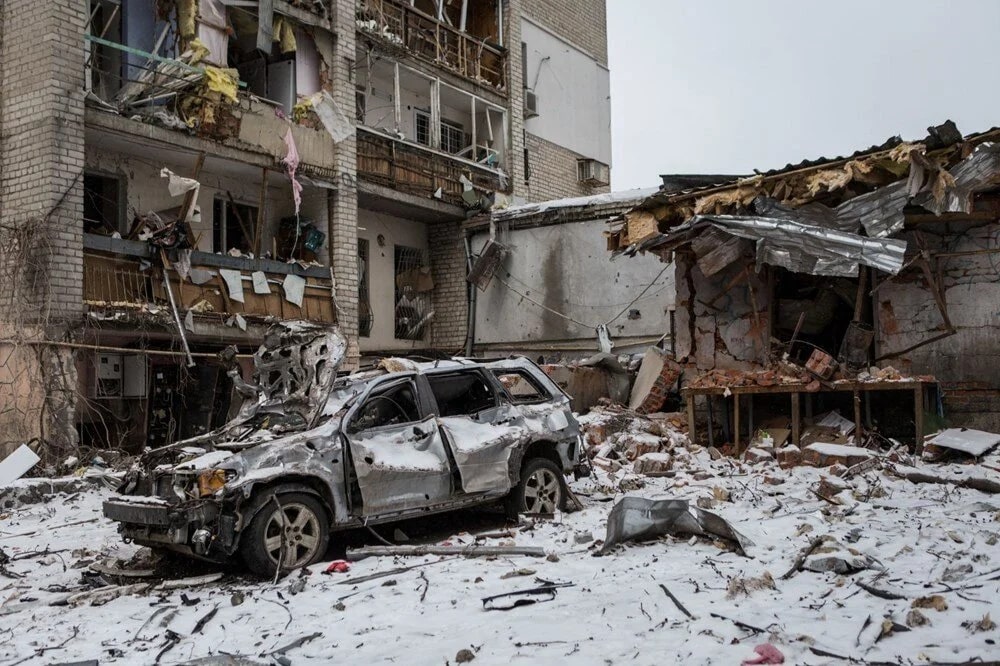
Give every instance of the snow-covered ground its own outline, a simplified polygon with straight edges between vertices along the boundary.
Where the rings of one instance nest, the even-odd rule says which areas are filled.
[[[598,475],[574,483],[585,510],[512,528],[513,538],[488,538],[483,543],[540,546],[557,557],[441,558],[372,558],[353,563],[348,573],[323,575],[327,563],[315,564],[305,578],[296,573],[272,585],[235,572],[216,583],[195,588],[121,596],[101,605],[49,606],[50,602],[80,589],[86,563],[109,557],[130,558],[138,548],[121,542],[112,524],[101,517],[100,502],[109,491],[95,489],[13,509],[0,516],[0,548],[10,559],[0,577],[0,664],[97,660],[102,664],[143,664],[180,663],[216,655],[208,663],[281,663],[454,664],[459,651],[470,650],[477,664],[734,664],[755,657],[754,647],[769,643],[783,653],[786,664],[832,663],[835,655],[873,662],[932,663],[1000,659],[1000,633],[985,616],[1000,618],[1000,497],[947,485],[913,484],[874,469],[859,476],[830,503],[812,493],[825,470],[803,467],[783,471],[766,462],[753,467],[724,459],[715,461],[698,449],[673,479]],[[746,558],[711,540],[680,536],[624,546],[600,558],[592,554],[605,533],[605,519],[623,487],[640,496],[714,500],[714,510],[755,543]],[[874,569],[843,575],[802,570],[783,580],[800,550],[826,533],[872,559]],[[483,609],[482,597],[539,586],[537,579],[575,584],[558,590],[554,600],[504,611]],[[434,535],[437,542],[470,543],[481,522],[462,515],[447,519],[454,532]],[[423,566],[366,582],[352,583],[352,579],[419,563]],[[918,598],[941,595],[920,612],[927,623],[909,612]],[[665,585],[694,617],[688,619],[660,586]],[[861,588],[859,582],[901,598],[885,599]],[[273,651],[315,634],[320,634],[280,654]]]

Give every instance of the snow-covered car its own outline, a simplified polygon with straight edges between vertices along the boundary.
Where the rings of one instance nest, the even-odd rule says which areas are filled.
[[[337,378],[337,369],[346,352],[345,340],[335,328],[287,322],[272,330],[254,358],[254,383],[242,381],[234,368],[229,373],[245,400],[237,416],[218,430],[148,452],[129,471],[117,497],[104,502],[104,515],[120,523],[119,530],[126,540],[220,562],[238,556],[257,574],[302,567],[322,559],[333,532],[502,501],[509,512],[553,513],[566,499],[565,475],[577,469],[582,450],[579,425],[571,411],[569,397],[529,359],[517,358],[485,363],[462,359],[423,363],[388,358],[375,369]]]

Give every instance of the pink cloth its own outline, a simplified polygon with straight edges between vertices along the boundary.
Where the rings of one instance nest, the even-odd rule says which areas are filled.
[[[286,167],[286,171],[291,182],[294,204],[295,202],[295,214],[298,215],[300,211],[302,186],[296,178],[296,171],[300,162],[300,158],[291,129],[289,128],[284,138],[288,153],[281,161]]]
[[[741,666],[772,665],[784,663],[784,656],[777,648],[770,644],[763,644],[755,647],[754,650],[758,657],[751,659],[744,660]]]
[[[345,573],[349,571],[350,565],[347,561],[343,560],[335,560],[328,566],[324,573]]]

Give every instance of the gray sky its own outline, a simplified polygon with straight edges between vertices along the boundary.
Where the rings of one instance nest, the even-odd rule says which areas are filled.
[[[757,0],[607,0],[612,97],[613,189],[657,185],[660,173],[749,173],[755,168],[765,170],[809,158],[848,154],[898,134],[911,140],[926,137],[926,127],[952,118],[964,135],[1000,124],[1000,53],[996,41],[1000,26],[1000,0]]]

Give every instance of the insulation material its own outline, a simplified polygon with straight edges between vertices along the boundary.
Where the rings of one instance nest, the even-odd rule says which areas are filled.
[[[288,274],[285,278],[282,285],[286,300],[295,305],[301,307],[303,299],[306,282],[304,278],[298,275]]]
[[[240,303],[244,303],[244,297],[241,272],[237,270],[223,269],[219,269],[219,273],[226,285],[230,299]]]
[[[297,51],[297,41],[294,26],[290,20],[283,16],[279,15],[274,19],[273,34],[273,41],[277,41],[282,54],[292,53]]]
[[[237,94],[239,81],[237,69],[226,69],[210,66],[205,67],[205,84],[209,91],[218,93],[224,98],[233,103],[237,103]]]

